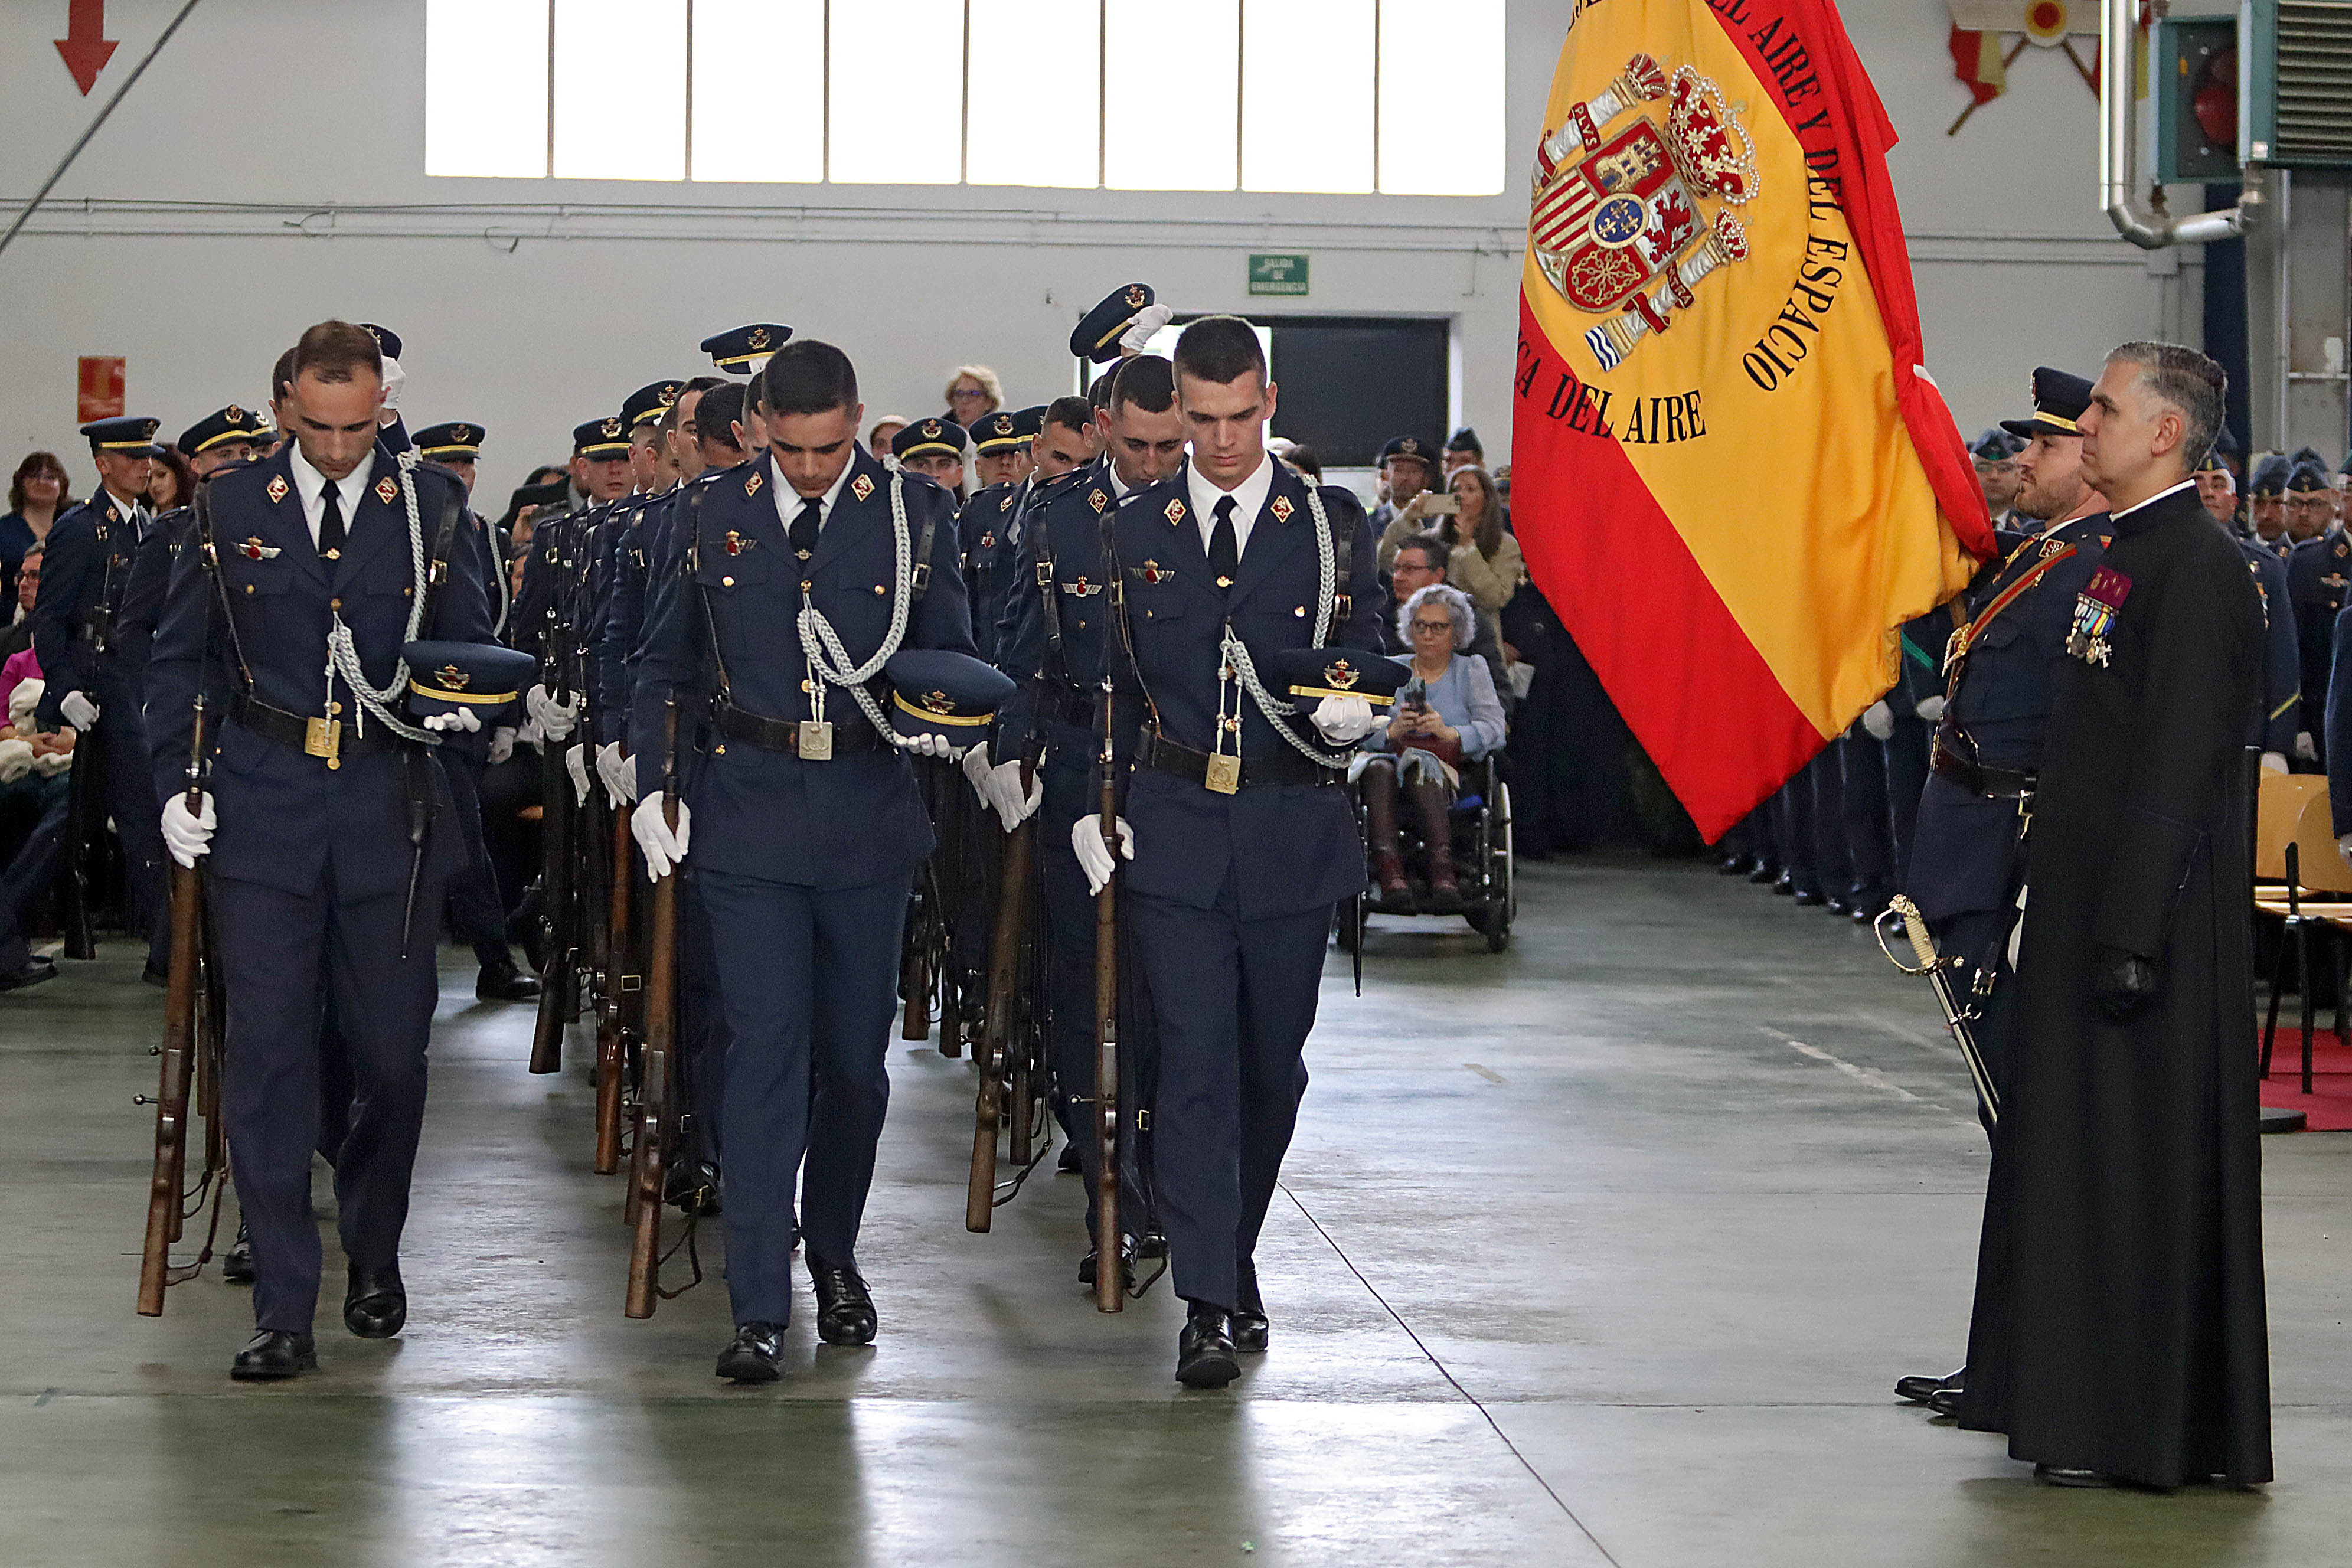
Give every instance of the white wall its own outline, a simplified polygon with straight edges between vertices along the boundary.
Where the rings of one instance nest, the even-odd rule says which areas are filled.
[[[1281,308],[1315,313],[1444,313],[1458,320],[1463,416],[1506,458],[1525,193],[1517,156],[1505,196],[1467,199],[425,179],[423,171],[423,0],[205,0],[0,264],[0,459],[38,444],[72,454],[76,355],[126,354],[131,412],[154,414],[171,434],[223,402],[259,400],[270,363],[303,326],[330,313],[387,322],[405,337],[411,423],[469,416],[489,426],[486,495],[568,448],[568,431],[647,380],[706,369],[693,344],[719,328],[765,317],[841,343],[858,361],[871,410],[932,411],[949,366],[975,358],[998,368],[1016,403],[1068,390],[1067,330],[1112,285],[1140,277],[1183,310],[1247,309],[1245,254],[1270,248],[1310,253],[1313,294]],[[1967,429],[2018,411],[2034,363],[2090,368],[2116,340],[2154,332],[2195,340],[2195,267],[2160,273],[2110,232],[2095,203],[2095,102],[2062,56],[2032,49],[2011,72],[2012,90],[1947,138],[1966,93],[1950,75],[1942,0],[1846,0],[1847,22],[1905,140],[1891,156],[1913,245],[1931,367]],[[54,48],[63,4],[0,6],[0,199],[21,205],[176,9],[179,0],[113,0],[108,30],[124,43],[90,99],[79,98]],[[1508,86],[1512,148],[1532,147],[1570,0],[1510,0]]]

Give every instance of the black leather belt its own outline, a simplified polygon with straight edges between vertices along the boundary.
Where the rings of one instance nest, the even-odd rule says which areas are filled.
[[[1344,770],[1328,769],[1288,749],[1241,759],[1237,789],[1276,785],[1332,786],[1339,783]],[[1140,765],[1197,784],[1208,784],[1211,754],[1178,743],[1161,734],[1145,733],[1136,759]]]
[[[2031,796],[2035,791],[2038,774],[2032,770],[2003,768],[1969,761],[1947,747],[1941,735],[1936,742],[1932,772],[1970,793],[1988,799],[2018,799]]]
[[[345,759],[390,752],[401,744],[401,739],[381,722],[363,731],[341,716],[310,718],[287,711],[247,696],[237,700],[231,715],[240,726],[263,738],[305,754],[323,759],[331,769],[338,769]]]
[[[758,715],[719,697],[711,702],[710,720],[722,737],[772,752],[799,756],[800,723]],[[853,708],[854,721],[833,722],[832,755],[884,750],[884,743],[861,712]]]

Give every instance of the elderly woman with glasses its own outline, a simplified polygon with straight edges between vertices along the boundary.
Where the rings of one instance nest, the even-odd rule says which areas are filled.
[[[1003,390],[997,374],[984,365],[970,364],[956,368],[946,385],[944,394],[950,415],[960,426],[969,428],[984,416],[996,411],[1003,403]]]
[[[1385,729],[1376,729],[1350,767],[1350,780],[1360,784],[1370,821],[1375,879],[1384,900],[1404,900],[1415,895],[1405,877],[1398,839],[1399,793],[1410,795],[1427,851],[1429,906],[1439,910],[1459,908],[1462,894],[1452,856],[1448,814],[1459,790],[1459,766],[1499,750],[1506,742],[1506,719],[1487,666],[1482,658],[1455,657],[1472,645],[1478,614],[1467,595],[1442,582],[1414,591],[1399,610],[1399,628],[1412,651],[1406,661],[1412,672]]]

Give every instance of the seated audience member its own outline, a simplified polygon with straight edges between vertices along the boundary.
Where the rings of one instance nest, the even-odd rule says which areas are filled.
[[[1460,510],[1449,520],[1453,551],[1449,562],[1449,583],[1468,594],[1476,606],[1482,628],[1499,637],[1499,614],[1511,602],[1527,573],[1517,540],[1507,531],[1507,520],[1492,478],[1480,467],[1457,468],[1447,485]]]
[[[1385,898],[1410,897],[1399,845],[1398,796],[1409,795],[1422,826],[1432,908],[1458,908],[1461,889],[1451,853],[1449,811],[1459,792],[1461,765],[1500,750],[1506,741],[1506,720],[1485,661],[1454,657],[1470,647],[1479,620],[1467,595],[1440,583],[1413,591],[1400,613],[1401,628],[1412,642],[1411,679],[1399,695],[1388,725],[1375,728],[1349,769],[1351,781],[1361,784],[1370,823],[1375,877]]]
[[[59,458],[51,452],[35,451],[20,462],[9,485],[9,511],[0,518],[0,590],[13,592],[16,573],[28,551],[45,542],[50,525],[71,505],[69,478]]]
[[[1383,651],[1392,655],[1409,655],[1412,650],[1401,612],[1403,605],[1419,590],[1433,584],[1448,584],[1452,552],[1444,540],[1433,533],[1413,536],[1399,546],[1390,576],[1388,604],[1381,626]],[[1496,692],[1504,692],[1506,659],[1501,640],[1482,616],[1469,651],[1486,661]]]
[[[5,848],[5,872],[0,872],[0,992],[15,990],[56,977],[54,963],[33,956],[23,930],[36,902],[54,880],[63,850],[68,816],[73,731],[47,735],[37,731],[32,718],[44,687],[33,649],[26,647],[0,664],[0,708],[8,718],[0,727],[0,848]]]
[[[21,558],[12,593],[9,613],[5,627],[0,627],[0,661],[32,647],[31,608],[37,596],[45,545],[36,543]]]

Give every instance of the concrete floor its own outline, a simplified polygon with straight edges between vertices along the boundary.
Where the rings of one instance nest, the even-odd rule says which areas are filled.
[[[249,1322],[247,1293],[210,1277],[175,1289],[160,1321],[131,1312],[151,1137],[156,994],[126,946],[0,1006],[0,1219],[13,1256],[0,1287],[0,1557],[2,1564],[1068,1563],[2004,1564],[2308,1564],[2352,1558],[2352,1350],[2346,1332],[2352,1137],[2307,1133],[2266,1143],[2279,1480],[2265,1495],[2068,1493],[2036,1488],[1994,1438],[1955,1431],[1890,1397],[1895,1373],[1952,1365],[1962,1345],[1985,1160],[1964,1077],[1919,986],[1895,974],[1861,931],[1687,864],[1528,866],[1517,941],[1493,958],[1457,923],[1376,921],[1360,1001],[1334,954],[1301,1128],[1260,1261],[1276,1330],[1272,1352],[1224,1394],[1185,1394],[1169,1379],[1181,1310],[1162,1288],[1117,1319],[1098,1316],[1074,1280],[1082,1200],[1074,1178],[1040,1176],[984,1237],[961,1228],[971,1069],[894,1041],[895,1100],[862,1252],[884,1324],[872,1350],[818,1349],[803,1318],[781,1388],[733,1390],[709,1373],[728,1325],[719,1282],[627,1322],[618,1182],[593,1176],[583,1052],[561,1079],[527,1075],[530,1010],[473,1005],[468,970],[450,962],[406,1259],[413,1315],[400,1341],[361,1342],[322,1313],[320,1373],[282,1389],[233,1386],[225,1371]]]

